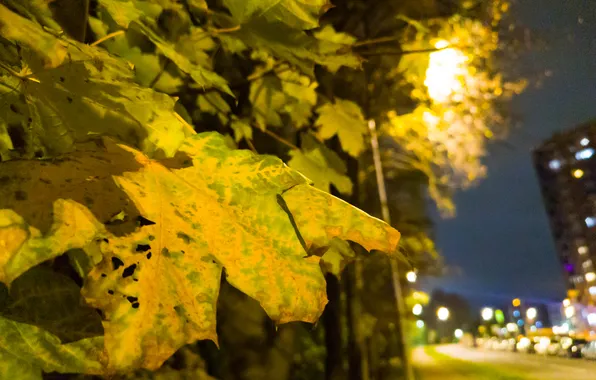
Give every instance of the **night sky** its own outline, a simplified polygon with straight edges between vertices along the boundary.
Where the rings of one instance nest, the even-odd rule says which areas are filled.
[[[461,294],[475,304],[498,304],[516,297],[526,297],[538,300],[562,300],[565,295],[565,287],[557,259],[531,158],[531,150],[557,131],[571,128],[596,117],[596,0],[517,0],[513,12],[518,22],[532,29],[533,33],[548,41],[548,50],[528,52],[522,59],[523,67],[543,72],[549,69],[552,73],[540,88],[530,87],[513,101],[513,109],[521,118],[521,125],[510,133],[507,144],[492,144],[486,162],[489,176],[476,187],[456,195],[457,218],[445,220],[437,218],[435,232],[439,249],[450,269],[444,278],[423,280],[423,287],[430,289],[438,287]]]

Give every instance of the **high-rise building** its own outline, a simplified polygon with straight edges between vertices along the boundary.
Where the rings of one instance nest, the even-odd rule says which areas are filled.
[[[534,164],[537,173],[545,206],[549,218],[552,233],[561,265],[567,281],[567,290],[576,290],[577,301],[586,304],[593,304],[596,300],[596,156],[596,121],[581,125],[574,129],[556,134],[533,151]]]

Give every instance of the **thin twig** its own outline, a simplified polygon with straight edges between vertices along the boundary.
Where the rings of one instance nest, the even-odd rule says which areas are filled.
[[[261,131],[272,137],[278,141],[293,149],[300,150],[297,146],[288,141],[280,136],[272,132],[267,129]]]
[[[258,153],[255,147],[250,139],[246,138],[245,140],[251,151],[252,151],[256,154],[258,154]]]
[[[443,50],[454,47],[452,46],[445,46],[447,47],[439,48],[417,49],[412,50],[392,51],[380,51],[364,52],[358,53],[364,56],[368,56],[391,55],[403,55],[414,54],[434,52]]]
[[[120,30],[109,34],[90,44],[90,46],[96,46],[107,40],[123,34],[126,32],[124,30]]]
[[[215,34],[229,33],[237,31],[241,29],[241,26],[239,25],[236,26],[228,28],[214,29],[211,30],[212,33]]]
[[[363,41],[355,43],[351,46],[356,47],[371,45],[378,44],[388,42],[399,41],[401,37],[389,36],[385,36],[387,37],[382,37]]]

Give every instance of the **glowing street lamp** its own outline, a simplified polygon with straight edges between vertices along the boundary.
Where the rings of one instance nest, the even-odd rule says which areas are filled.
[[[527,308],[526,315],[529,320],[533,320],[536,318],[537,314],[537,309],[533,307],[532,307],[528,309]]]
[[[482,317],[484,321],[489,321],[493,318],[494,312],[492,308],[486,307],[482,309],[481,314]]]
[[[416,304],[412,309],[412,313],[417,316],[421,314],[423,309],[422,305],[420,304]]]
[[[431,99],[439,103],[447,103],[454,94],[460,93],[465,89],[461,79],[470,73],[467,65],[469,58],[460,50],[449,47],[449,41],[441,40],[435,43],[435,48],[440,49],[434,52],[429,55],[429,64],[427,69],[424,83],[427,88]]]
[[[408,271],[406,275],[406,278],[408,282],[412,283],[416,282],[417,278],[417,274],[413,271]]]
[[[455,338],[460,339],[462,338],[464,334],[462,330],[460,329],[456,329],[454,332],[454,334]]]
[[[450,313],[448,309],[445,307],[441,307],[437,309],[437,315],[438,319],[442,321],[446,321],[449,317]]]
[[[423,328],[425,325],[424,321],[420,320],[417,320],[416,325],[419,328]]]

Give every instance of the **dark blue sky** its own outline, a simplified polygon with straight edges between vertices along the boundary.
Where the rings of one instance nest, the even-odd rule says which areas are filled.
[[[435,286],[467,296],[474,303],[494,303],[517,297],[530,297],[540,299],[563,299],[565,290],[531,158],[530,150],[557,131],[573,127],[596,117],[596,0],[517,0],[513,12],[518,22],[532,29],[534,34],[547,41],[548,50],[530,52],[522,58],[523,67],[543,72],[549,69],[552,73],[539,88],[529,88],[513,102],[514,111],[522,117],[521,126],[511,132],[508,141],[512,148],[497,144],[491,146],[486,161],[489,176],[476,187],[456,195],[457,215],[455,219],[436,221],[436,236],[439,248],[448,266],[460,268],[460,273],[422,282],[429,289]]]

